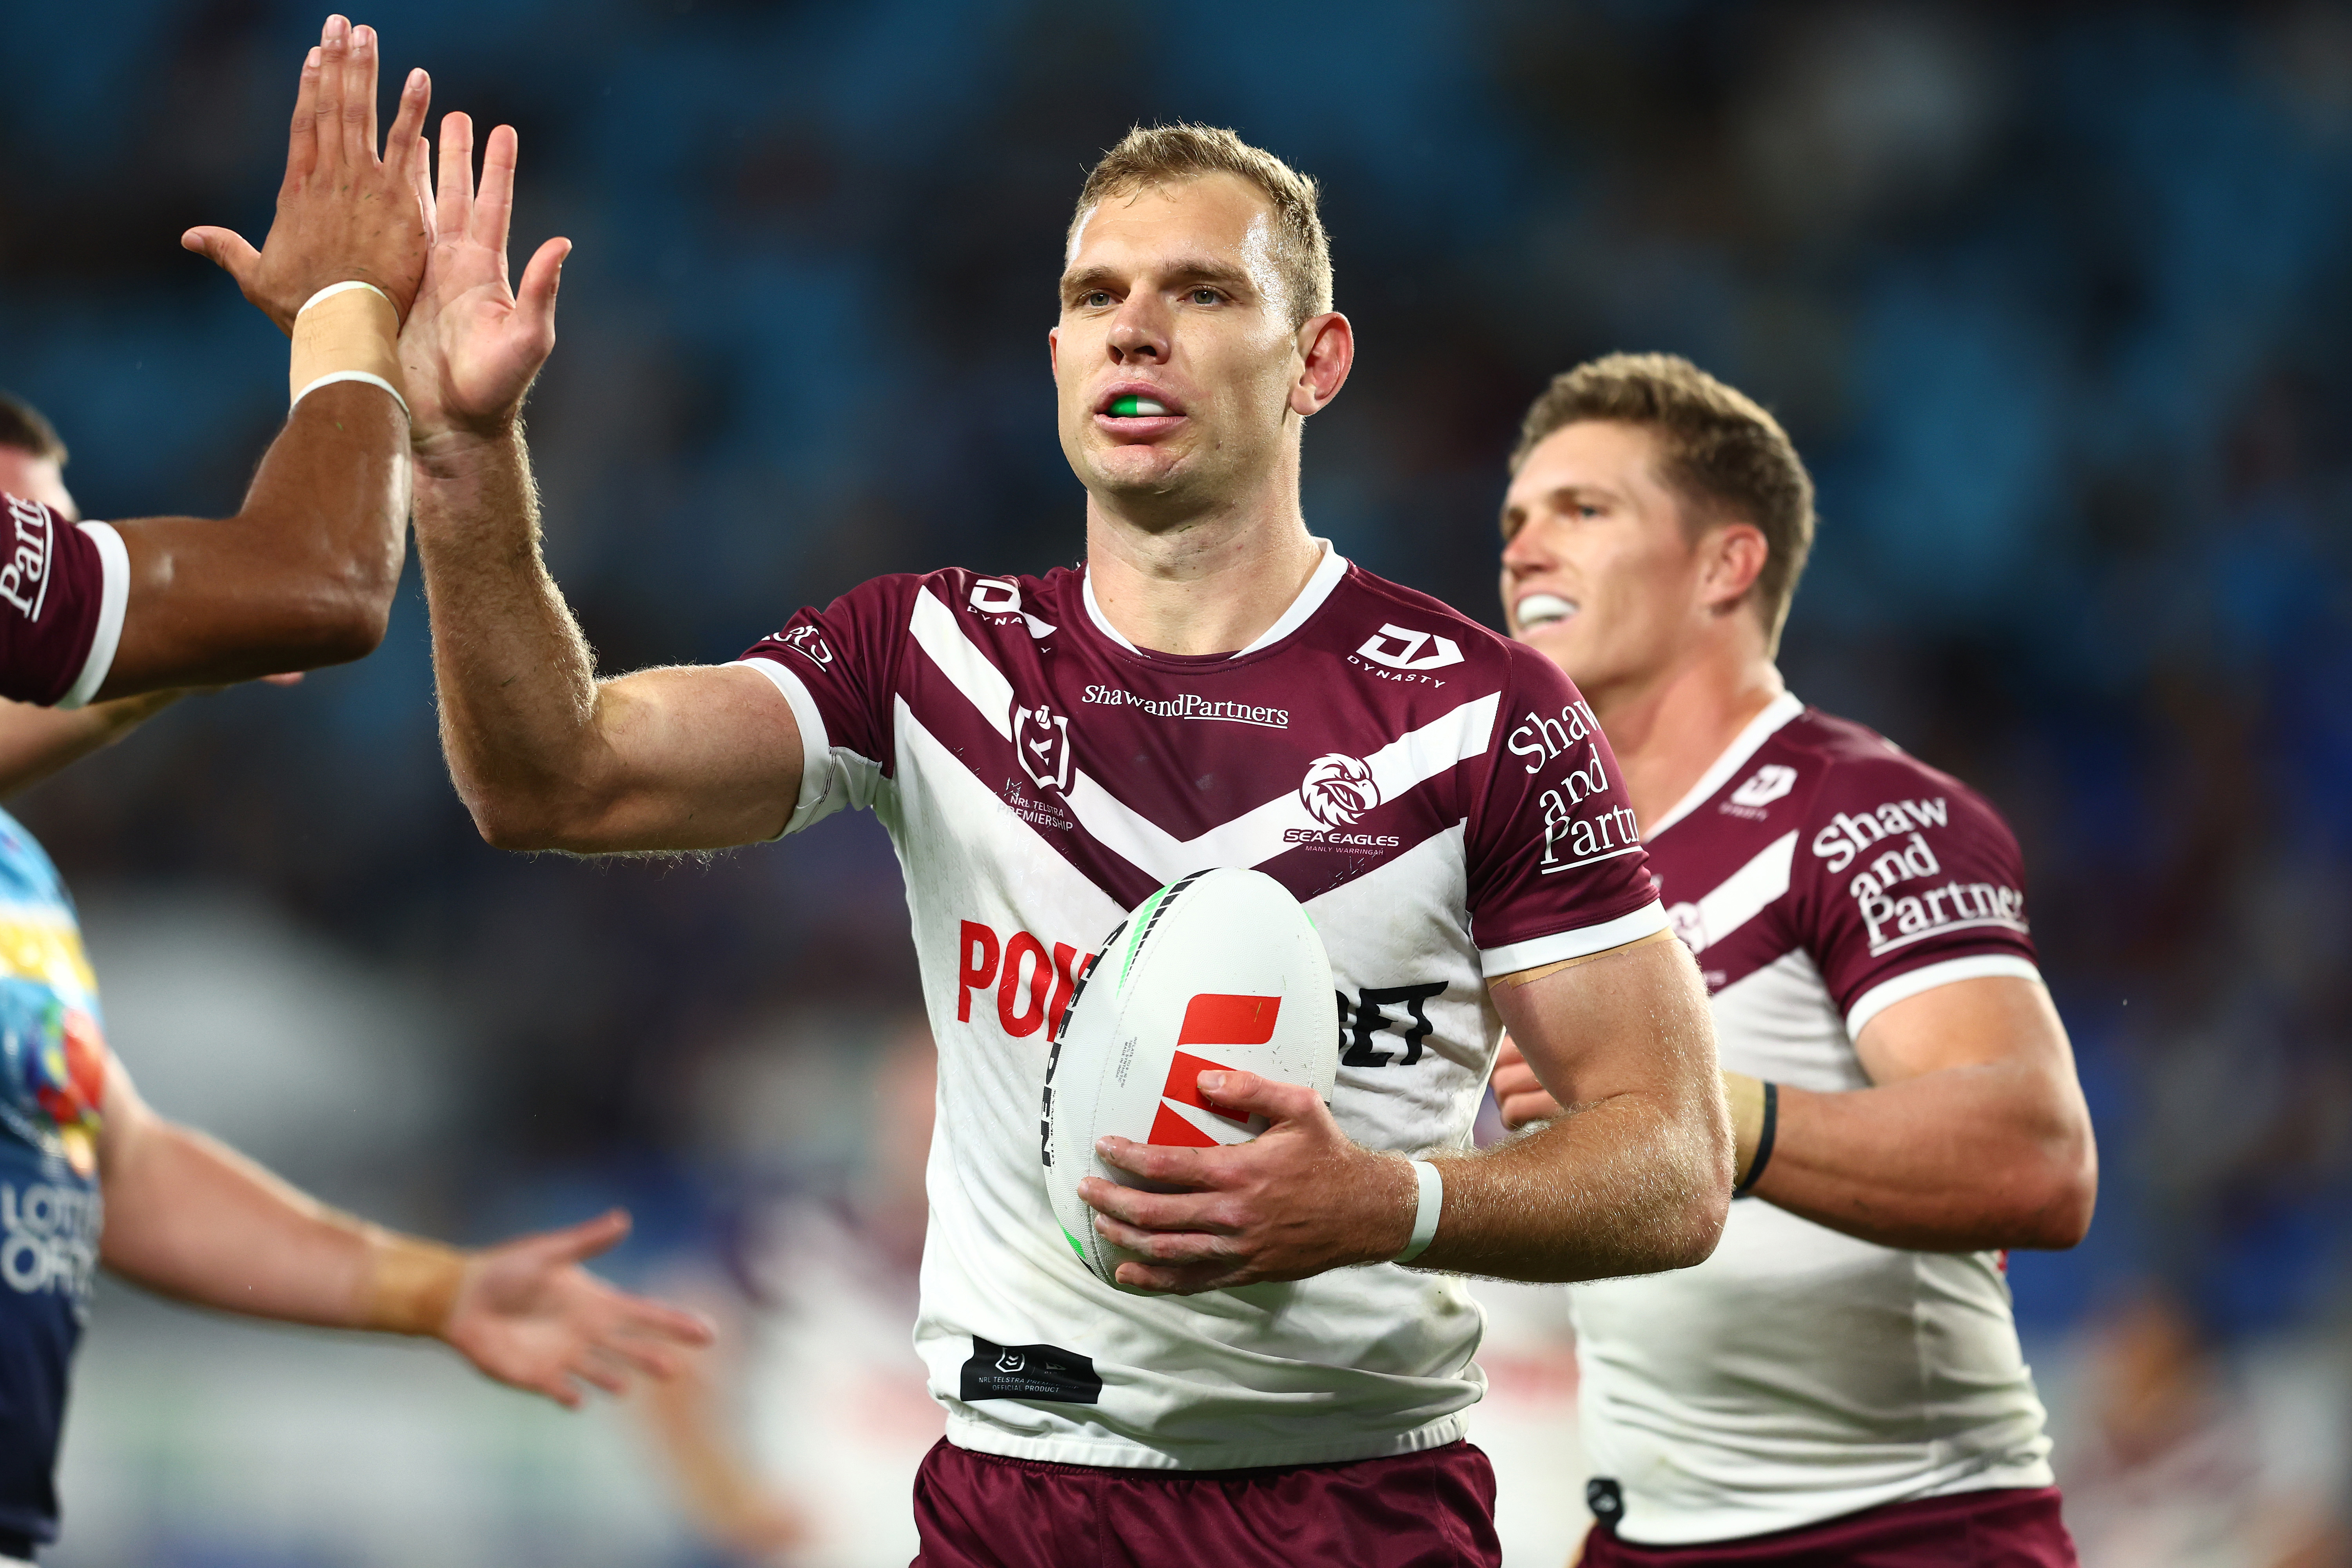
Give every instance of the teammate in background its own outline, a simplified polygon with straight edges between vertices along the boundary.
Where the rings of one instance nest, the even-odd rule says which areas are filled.
[[[1516,715],[1577,726],[1580,699],[1552,665],[1428,598],[1374,579],[1307,533],[1297,494],[1302,424],[1338,395],[1354,355],[1309,181],[1228,132],[1187,126],[1135,131],[1090,174],[1069,227],[1058,324],[1047,335],[1065,454],[1087,490],[1087,565],[1031,578],[954,570],[879,579],[788,622],[733,666],[646,670],[604,683],[545,566],[517,409],[551,344],[557,240],[540,249],[513,303],[503,287],[515,142],[495,132],[475,203],[467,124],[444,120],[437,244],[404,348],[417,420],[417,515],[447,752],[458,790],[492,843],[586,853],[706,848],[773,839],[852,805],[877,811],[900,852],[941,1073],[919,1343],[949,1429],[917,1479],[923,1564],[1091,1563],[1091,1520],[1135,1563],[1494,1562],[1491,1472],[1462,1438],[1479,1318],[1460,1280],[1397,1266],[1563,1280],[1687,1267],[1709,1253],[1729,1197],[1729,1137],[1696,969],[1667,935],[1611,758],[1547,747]],[[1120,1266],[1121,1290],[1097,1281],[1059,1233],[1042,1178],[1037,1115],[1051,1031],[1096,942],[1145,896],[1206,866],[1257,866],[1304,900],[1327,944],[1348,1016],[1333,1106],[1306,1089],[1212,1069],[1171,1089],[1273,1125],[1238,1148],[1101,1144],[1105,1159],[1178,1190],[1084,1184],[1102,1233],[1151,1260]],[[1501,1015],[1574,1114],[1489,1154],[1467,1151]]]
[[[331,16],[302,71],[276,219],[260,252],[225,229],[194,228],[182,240],[230,271],[248,298],[293,338],[293,412],[264,458],[239,513],[226,521],[173,517],[74,524],[35,497],[0,493],[9,551],[0,561],[0,697],[64,708],[175,687],[225,683],[359,658],[381,641],[402,563],[409,500],[408,426],[392,342],[416,290],[430,239],[422,189],[427,82],[422,70],[409,76],[383,158],[376,153],[376,36]]]
[[[2016,842],[1981,797],[1863,727],[1807,707],[1786,690],[1773,657],[1814,527],[1811,479],[1780,427],[1760,406],[1676,357],[1613,355],[1560,375],[1527,416],[1503,512],[1502,596],[1510,630],[1571,675],[1617,752],[1674,931],[1697,957],[1709,989],[1737,1132],[1740,1192],[1718,1250],[1695,1270],[1573,1290],[1593,1513],[1585,1565],[1938,1563],[1964,1539],[1971,1565],[2071,1564],[2039,1402],[2011,1321],[2004,1249],[2072,1247],[2086,1233],[2095,1193],[2095,1150],[2068,1041],[2035,967]],[[1507,1121],[1521,1126],[1561,1113],[1529,1064],[1507,1049],[1493,1083]]]

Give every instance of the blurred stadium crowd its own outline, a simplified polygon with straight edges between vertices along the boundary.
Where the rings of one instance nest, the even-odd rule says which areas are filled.
[[[1087,163],[1134,121],[1225,122],[1318,176],[1361,359],[1351,387],[1307,440],[1307,518],[1344,552],[1495,624],[1495,510],[1519,411],[1553,371],[1612,348],[1678,350],[1775,407],[1820,480],[1822,532],[1784,651],[1792,689],[1976,783],[2023,839],[2044,964],[2079,1052],[2105,1157],[2099,1221],[2079,1252],[2014,1260],[2020,1318],[2035,1347],[2082,1344],[2085,1383],[2343,1340],[2352,1301],[2352,11],[2331,5],[2045,7],[1589,3],[1272,6],[1234,17],[1045,4],[407,3],[379,17],[390,67],[430,66],[437,103],[521,130],[518,244],[571,235],[559,349],[530,411],[554,564],[607,668],[724,658],[866,575],[944,563],[1034,571],[1076,554],[1081,500],[1054,439],[1043,339],[1069,204]],[[122,1053],[163,1109],[220,1129],[323,1194],[456,1235],[483,1235],[612,1200],[638,1213],[637,1276],[734,1258],[776,1194],[846,1191],[857,1183],[875,1054],[916,999],[895,863],[870,818],[714,862],[586,864],[488,850],[448,788],[436,739],[423,603],[411,580],[384,648],[360,666],[194,702],[20,804],[83,900]],[[89,516],[231,507],[281,409],[280,343],[176,236],[194,221],[266,227],[285,96],[314,15],[273,0],[146,0],[137,5],[10,7],[0,26],[0,383],[47,409],[76,453],[68,476]],[[105,1422],[103,1327],[84,1367]]]

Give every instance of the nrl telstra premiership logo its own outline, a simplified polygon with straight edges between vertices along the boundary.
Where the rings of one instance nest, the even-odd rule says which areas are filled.
[[[1024,771],[1036,786],[1066,795],[1072,777],[1072,759],[1068,738],[1068,718],[1054,712],[1048,705],[1040,702],[1036,707],[1016,706],[1013,716],[1013,737]]]
[[[1381,794],[1369,766],[1360,759],[1341,753],[1328,753],[1312,762],[1299,789],[1300,798],[1312,817],[1328,828],[1350,827],[1381,803]]]

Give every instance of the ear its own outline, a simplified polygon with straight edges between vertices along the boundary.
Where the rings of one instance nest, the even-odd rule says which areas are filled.
[[[1747,522],[1720,523],[1709,529],[1697,544],[1701,559],[1700,595],[1702,604],[1713,614],[1724,614],[1740,602],[1755,583],[1768,559],[1769,546],[1760,530]]]
[[[1048,330],[1049,370],[1057,376],[1058,371],[1058,326]]]
[[[1352,325],[1343,314],[1327,311],[1310,319],[1300,326],[1296,339],[1302,367],[1289,395],[1289,408],[1302,417],[1312,416],[1335,399],[1351,370],[1354,353]]]

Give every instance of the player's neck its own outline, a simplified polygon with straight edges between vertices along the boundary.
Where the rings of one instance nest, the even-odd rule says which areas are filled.
[[[1129,519],[1096,497],[1089,496],[1087,563],[1095,600],[1110,625],[1139,648],[1184,657],[1238,652],[1272,626],[1302,592],[1321,561],[1321,551],[1307,531],[1294,483],[1173,521],[1155,518],[1148,524]]]
[[[1759,649],[1714,648],[1675,664],[1643,680],[1616,684],[1589,697],[1620,764],[1638,824],[1643,832],[1680,802],[1759,713],[1786,691],[1778,668]]]

